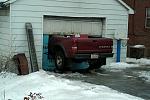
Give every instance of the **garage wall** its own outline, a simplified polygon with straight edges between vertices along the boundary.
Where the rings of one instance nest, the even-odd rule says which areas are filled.
[[[106,30],[103,36],[109,37],[113,37],[116,30],[116,29],[120,28],[123,29],[123,33],[127,33],[128,23],[128,11],[121,5],[115,0],[18,0],[11,5],[11,25],[12,27],[11,32],[13,36],[14,39],[15,37],[14,47],[18,48],[13,52],[16,53],[21,52],[25,52],[28,57],[27,41],[25,33],[25,27],[24,29],[25,22],[31,22],[33,26],[33,30],[35,38],[35,42],[39,64],[42,65],[42,48],[43,41],[42,43],[43,33],[43,15],[65,16],[76,17],[101,17],[106,18]],[[122,57],[125,57],[126,53],[126,49],[125,47],[122,51]],[[116,47],[115,44],[116,44],[114,41],[114,47]],[[115,48],[114,51],[115,53]]]
[[[9,16],[9,10],[8,9],[10,8],[6,8],[4,9],[0,9],[0,54],[6,55],[7,53],[8,55],[10,44],[10,33],[9,35],[10,32],[9,27],[10,29]]]

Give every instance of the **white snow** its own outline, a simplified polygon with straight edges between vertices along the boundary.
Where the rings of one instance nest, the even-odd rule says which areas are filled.
[[[138,76],[145,79],[145,81],[150,82],[150,71],[142,71],[138,73],[140,75]]]
[[[135,45],[132,47],[137,48],[145,48],[145,46],[143,45]]]
[[[121,63],[112,63],[108,66],[112,68],[117,68],[122,69],[134,67],[140,67],[138,65],[134,64],[128,64],[124,62],[119,62]]]
[[[129,63],[133,63],[143,65],[150,65],[150,59],[142,58],[140,59],[128,58],[125,60]]]
[[[4,100],[3,98],[5,92],[5,100],[11,99],[12,100],[23,100],[24,97],[29,95],[31,93],[29,92],[36,93],[41,93],[41,95],[45,98],[41,99],[35,99],[38,100],[143,100],[143,99],[133,96],[126,94],[121,93],[117,91],[111,89],[105,86],[86,83],[79,81],[73,81],[66,79],[60,78],[62,77],[57,77],[54,75],[48,75],[45,71],[39,70],[41,71],[37,72],[24,76],[18,76],[14,74],[10,73],[0,73],[0,100]]]
[[[119,62],[117,63],[110,63],[112,64],[102,66],[102,68],[113,71],[120,71],[127,68],[139,67],[139,65],[137,64],[130,64],[123,62]]]
[[[128,58],[127,57],[126,62],[110,63],[112,64],[105,65],[101,67],[108,70],[122,70],[128,68],[141,67],[141,65],[146,65],[146,66],[150,65],[150,59],[141,58],[141,59]]]
[[[47,74],[45,71],[41,70],[38,72],[23,76],[17,76],[16,74],[10,73],[6,73],[4,72],[0,73],[0,100],[4,100],[4,92],[5,94],[5,100],[11,99],[14,100],[23,100],[24,97],[29,95],[31,93],[29,92],[36,93],[41,93],[41,95],[45,98],[41,99],[35,99],[38,100],[143,100],[143,99],[127,94],[121,93],[108,87],[101,85],[96,85],[79,81],[75,81],[67,79],[61,78],[63,77],[53,73]],[[148,59],[137,59],[127,58],[127,63],[123,62],[117,63],[112,63],[109,65],[102,66],[102,68],[109,70],[122,70],[128,68],[137,67],[141,67],[141,65],[150,65],[150,60]],[[150,71],[140,71],[136,73],[139,75],[137,76],[143,79],[144,79],[148,82],[150,82]],[[132,64],[128,64],[131,63],[132,61]]]

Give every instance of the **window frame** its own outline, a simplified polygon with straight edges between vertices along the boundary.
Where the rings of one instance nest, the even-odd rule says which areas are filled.
[[[147,27],[148,18],[150,21],[150,14],[148,17],[148,10],[150,10],[150,7],[147,7],[145,11],[146,11],[145,22],[145,28],[146,28],[150,29],[150,25],[148,26]]]

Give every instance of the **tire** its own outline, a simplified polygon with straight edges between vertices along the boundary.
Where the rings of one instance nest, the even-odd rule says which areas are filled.
[[[89,68],[88,69],[90,70],[97,69],[101,68],[101,66],[106,64],[106,58],[100,58],[102,59],[91,60],[87,63],[89,63]]]
[[[55,53],[55,65],[58,70],[63,71],[65,66],[65,57],[63,52],[61,51],[59,51]]]

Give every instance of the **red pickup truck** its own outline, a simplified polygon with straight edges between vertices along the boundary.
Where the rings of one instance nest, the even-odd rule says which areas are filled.
[[[64,70],[67,66],[68,63],[73,62],[79,62],[88,61],[90,70],[100,68],[101,66],[106,64],[106,57],[113,57],[112,49],[113,45],[113,40],[109,38],[103,38],[99,36],[94,36],[86,34],[74,35],[67,35],[53,34],[49,36],[48,49],[48,55],[53,57],[53,58],[55,61],[56,68],[59,70]]]

